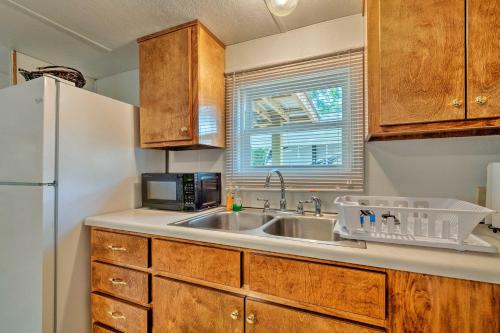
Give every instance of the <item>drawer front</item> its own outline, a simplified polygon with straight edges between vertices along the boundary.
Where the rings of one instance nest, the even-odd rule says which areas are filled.
[[[92,333],[118,333],[120,332],[115,330],[109,329],[104,327],[99,325],[100,324],[94,324],[92,329]]]
[[[207,246],[197,245],[179,242],[154,239],[152,247],[152,254],[153,268],[160,271],[203,280],[234,287],[240,287],[241,283],[241,251],[215,248]]]
[[[135,302],[146,304],[149,302],[149,278],[148,273],[136,271],[129,269],[101,263],[93,262],[92,265],[92,290],[106,293]]]
[[[281,258],[256,254],[251,254],[249,260],[250,264],[249,271],[249,288],[254,291],[301,302],[379,319],[385,319],[386,297],[386,274],[362,270]]]
[[[120,263],[146,268],[148,267],[148,239],[144,237],[129,235],[97,230],[92,230],[91,237],[91,246],[92,256],[98,259],[109,260]]]
[[[304,332],[325,333],[382,333],[382,330],[368,327],[362,325],[336,319],[330,317],[322,316],[286,307],[255,301],[250,299],[246,301],[246,316],[253,318],[253,321],[247,321],[246,330],[247,333],[300,333]]]
[[[130,333],[147,333],[148,329],[148,311],[147,309],[131,305],[103,296],[95,294],[91,294],[92,312],[92,316],[93,320],[104,324],[120,331]]]

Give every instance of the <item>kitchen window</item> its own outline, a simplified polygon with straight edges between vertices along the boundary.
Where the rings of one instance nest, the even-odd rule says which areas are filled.
[[[265,176],[272,168],[281,169],[290,190],[337,191],[360,191],[364,189],[363,90],[363,50],[352,50],[323,58],[226,75],[227,135],[227,148],[226,185],[246,189],[263,189]]]

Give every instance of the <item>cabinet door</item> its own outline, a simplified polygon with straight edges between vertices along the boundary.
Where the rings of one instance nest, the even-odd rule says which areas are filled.
[[[414,273],[399,271],[389,271],[389,322],[389,332],[436,333],[450,332],[471,333],[500,333],[500,285]]]
[[[192,85],[192,28],[189,27],[143,41],[139,44],[140,56],[140,89],[141,105],[140,114],[141,142],[147,144],[172,141],[187,140],[192,139],[192,96],[193,92]]]
[[[305,332],[324,333],[369,333],[384,332],[381,330],[367,327],[362,325],[322,316],[285,307],[251,300],[246,300],[246,332],[251,333],[301,333]]]
[[[467,49],[468,55],[467,61],[468,71],[467,70],[468,103],[467,118],[471,119],[477,118],[500,117],[500,1],[496,0],[487,1],[483,0],[469,0],[467,9],[468,31]]]
[[[464,95],[465,91],[465,64],[464,60],[465,44],[464,36],[465,23],[464,12],[465,0],[372,0],[379,1],[380,19],[380,125],[389,125],[420,123],[465,119]]]
[[[160,333],[166,332],[173,333],[223,333],[227,332],[236,333],[244,333],[244,301],[243,297],[229,294],[198,286],[169,279],[155,277],[153,283],[153,298],[154,306],[153,317],[153,333]]]

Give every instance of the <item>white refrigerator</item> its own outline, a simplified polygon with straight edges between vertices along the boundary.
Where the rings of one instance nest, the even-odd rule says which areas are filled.
[[[86,333],[90,332],[90,314],[89,231],[81,224],[87,216],[137,207],[140,188],[139,180],[140,168],[149,162],[154,164],[153,170],[163,163],[159,155],[148,156],[137,148],[138,115],[135,107],[58,81],[52,78],[45,77],[0,90],[0,331],[20,333]]]

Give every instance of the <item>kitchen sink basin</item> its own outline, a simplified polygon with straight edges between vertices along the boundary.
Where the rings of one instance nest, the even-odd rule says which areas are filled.
[[[304,217],[298,216],[294,217],[290,216],[285,217],[279,217],[272,223],[267,226],[263,229],[264,233],[274,236],[292,238],[296,239],[330,243],[341,246],[355,247],[362,248],[366,248],[365,242],[345,239],[341,238],[339,234],[333,231],[336,221],[334,219],[311,217]]]
[[[221,212],[206,216],[205,216],[188,221],[177,223],[174,225],[195,228],[209,229],[231,231],[241,231],[255,229],[260,227],[274,218],[273,216],[259,212],[250,212],[245,211],[241,212]]]
[[[241,212],[220,212],[196,218],[190,220],[173,223],[173,225],[183,227],[214,230],[264,237],[278,238],[320,243],[339,246],[362,248],[366,248],[365,242],[345,239],[341,238],[339,234],[334,232],[334,227],[337,220],[327,217],[319,217],[298,215],[292,212],[288,212],[272,211],[264,214],[261,210],[248,209]]]

